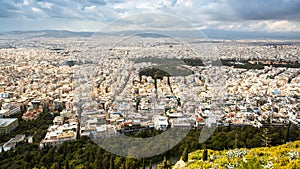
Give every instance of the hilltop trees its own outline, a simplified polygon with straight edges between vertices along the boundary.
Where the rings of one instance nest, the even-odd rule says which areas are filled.
[[[202,130],[191,130],[185,138],[176,146],[164,154],[149,158],[141,159],[118,157],[106,151],[96,144],[89,137],[82,137],[78,140],[65,142],[58,147],[52,148],[50,146],[40,151],[38,143],[29,144],[24,142],[19,144],[14,151],[8,151],[0,154],[0,168],[4,168],[9,169],[26,167],[27,168],[65,168],[68,160],[69,168],[79,168],[84,166],[85,168],[98,169],[106,168],[123,169],[137,168],[145,166],[152,166],[153,163],[158,163],[164,161],[161,166],[162,167],[168,168],[171,164],[169,159],[181,156],[184,161],[187,161],[191,157],[191,153],[188,154],[188,151],[194,151],[200,149],[202,149],[198,159],[204,161],[210,161],[211,153],[215,150],[234,149],[235,147],[242,148],[246,147],[249,148],[266,146],[266,142],[268,147],[285,143],[285,136],[288,128],[282,127],[269,127],[267,133],[264,128],[262,129],[258,129],[250,126],[236,127],[231,126],[230,128],[217,128],[212,136],[203,144],[199,144],[199,135]],[[300,139],[300,132],[295,125],[291,124],[290,135],[290,140],[292,141]],[[146,133],[137,133],[134,137],[149,137],[160,133],[154,130],[155,131],[143,131]],[[235,139],[238,132],[239,139]],[[256,154],[259,156],[259,152]]]

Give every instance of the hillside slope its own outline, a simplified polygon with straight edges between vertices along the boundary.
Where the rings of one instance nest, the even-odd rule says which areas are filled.
[[[300,158],[299,154],[300,150],[300,141],[292,142],[278,146],[269,147],[265,148],[266,147],[247,149],[239,149],[218,151],[210,150],[207,151],[207,160],[203,160],[204,150],[199,150],[189,153],[189,160],[185,163],[181,160],[177,162],[177,164],[172,168],[183,168],[192,169],[207,168],[230,169],[236,168],[243,169],[265,169],[270,168],[281,169],[296,169],[300,168]],[[185,165],[184,167],[181,165]]]

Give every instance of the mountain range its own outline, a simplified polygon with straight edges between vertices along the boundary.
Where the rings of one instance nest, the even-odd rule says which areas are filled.
[[[26,31],[21,31],[1,32],[0,35],[3,36],[10,36],[33,37],[53,37],[57,38],[78,37],[91,37],[96,34],[98,35],[133,35],[141,37],[148,37],[157,38],[169,36],[171,37],[188,38],[193,38],[216,39],[234,40],[245,39],[278,39],[287,40],[296,39],[300,39],[300,32],[271,32],[255,31],[257,32],[251,31],[234,31],[228,30],[206,29],[201,30],[171,30],[167,31],[155,30],[140,30],[124,31],[105,33],[107,32],[76,32],[65,30],[48,30]]]

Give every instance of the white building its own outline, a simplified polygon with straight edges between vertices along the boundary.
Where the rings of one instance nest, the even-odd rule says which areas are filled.
[[[2,109],[1,111],[0,109],[0,115],[1,119],[3,117],[8,117],[10,114],[10,110],[6,109]]]
[[[168,117],[160,116],[155,116],[154,118],[153,116],[154,127],[155,129],[160,130],[166,130],[169,124],[167,118]]]

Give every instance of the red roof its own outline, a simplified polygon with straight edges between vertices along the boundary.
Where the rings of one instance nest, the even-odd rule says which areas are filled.
[[[198,122],[202,122],[203,120],[203,118],[199,117],[197,117],[196,120]]]

